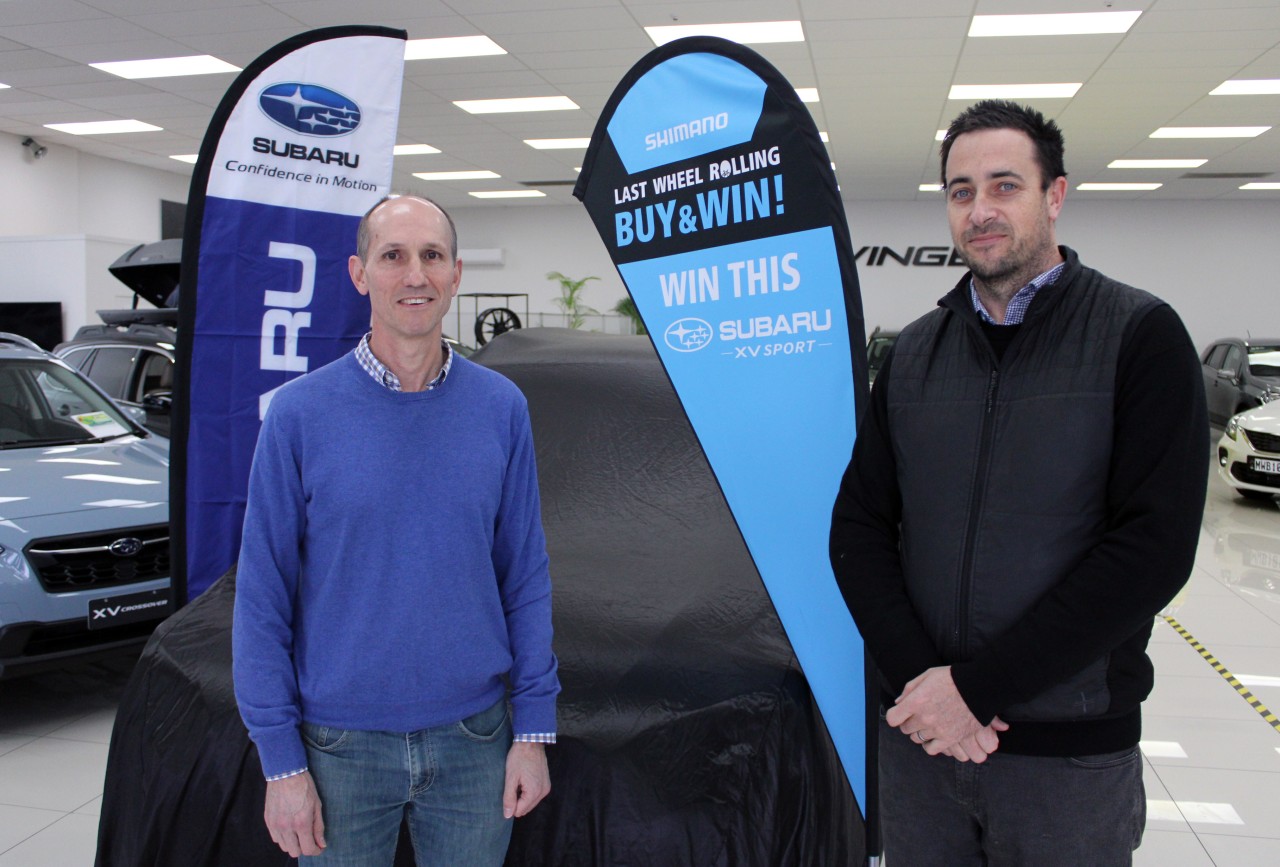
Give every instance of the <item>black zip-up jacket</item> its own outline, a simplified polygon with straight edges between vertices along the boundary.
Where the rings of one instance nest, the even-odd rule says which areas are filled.
[[[1036,755],[1088,755],[1130,748],[1140,737],[1140,703],[1151,692],[1152,669],[1145,652],[1154,616],[1186,582],[1193,564],[1207,479],[1207,422],[1198,358],[1181,321],[1164,302],[1082,266],[1073,251],[1061,248],[1068,264],[1057,281],[1038,292],[1021,326],[984,326],[971,308],[968,274],[934,311],[904,329],[879,376],[833,511],[831,554],[835,576],[883,680],[887,702],[927,667],[950,664],[957,689],[983,724],[998,713],[1012,728],[999,736],[1002,751]]]

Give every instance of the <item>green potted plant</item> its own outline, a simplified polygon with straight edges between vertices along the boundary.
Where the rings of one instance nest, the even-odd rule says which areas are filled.
[[[561,296],[553,300],[568,317],[568,326],[573,329],[578,329],[583,325],[587,316],[599,312],[582,302],[581,294],[587,282],[601,278],[590,276],[577,280],[572,279],[557,271],[547,273],[547,279],[557,281],[560,285]]]
[[[645,327],[636,305],[632,297],[628,295],[617,302],[611,311],[616,313],[630,320],[634,327],[634,330],[637,335],[647,335],[647,331]]]

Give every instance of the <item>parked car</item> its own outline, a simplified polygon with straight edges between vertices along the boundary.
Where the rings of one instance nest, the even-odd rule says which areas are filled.
[[[1225,338],[1213,342],[1201,355],[1210,423],[1221,428],[1231,417],[1280,396],[1280,339],[1255,339]]]
[[[0,678],[56,666],[73,657],[102,654],[142,645],[158,621],[171,611],[168,512],[169,441],[150,433],[77,371],[23,337],[0,333],[0,564]]]
[[[896,330],[884,330],[877,326],[873,331],[868,340],[867,352],[868,356],[868,371],[870,381],[873,385],[879,370],[900,333]]]
[[[114,400],[124,406],[137,408],[145,414],[145,427],[167,438],[170,434],[170,418],[177,333],[177,312],[174,308],[98,311],[105,324],[83,326],[71,339],[55,347],[54,353],[90,378]]]
[[[1218,460],[1220,476],[1243,497],[1254,499],[1268,499],[1280,493],[1280,401],[1273,401],[1229,418],[1218,446]]]

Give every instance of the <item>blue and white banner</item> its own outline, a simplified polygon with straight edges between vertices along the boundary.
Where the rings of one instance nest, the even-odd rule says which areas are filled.
[[[858,282],[845,215],[828,157],[809,112],[783,76],[755,52],[726,40],[699,37],[671,42],[644,57],[621,82],[599,120],[575,191],[600,231],[700,441],[807,678],[859,803],[866,806],[865,715],[862,644],[830,570],[827,543],[832,505],[854,441],[857,410],[867,399],[863,322]]]
[[[403,72],[405,31],[352,25],[312,31],[287,40],[262,55],[236,79],[216,111],[201,148],[189,195],[181,277],[179,360],[174,412],[172,516],[175,592],[180,603],[199,594],[233,565],[238,555],[249,469],[261,420],[273,392],[287,380],[317,368],[352,349],[369,324],[369,303],[352,287],[347,268],[361,214],[389,191]]]

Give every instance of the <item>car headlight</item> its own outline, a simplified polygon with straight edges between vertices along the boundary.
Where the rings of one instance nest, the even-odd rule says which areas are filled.
[[[1239,432],[1239,420],[1238,416],[1233,416],[1228,421],[1225,428],[1225,434],[1233,440],[1237,440]]]

